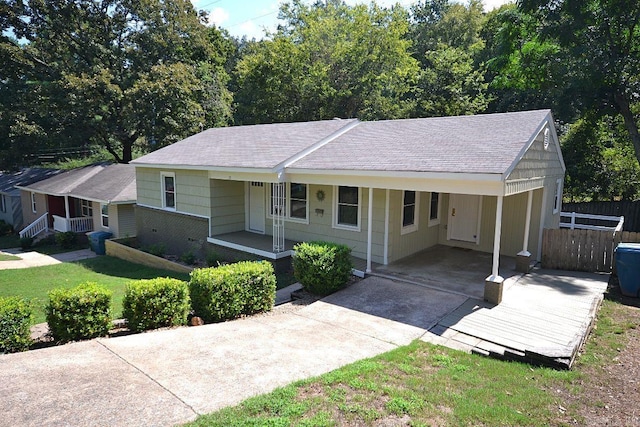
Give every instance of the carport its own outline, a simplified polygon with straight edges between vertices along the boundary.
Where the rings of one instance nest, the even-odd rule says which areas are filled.
[[[437,245],[387,265],[377,265],[370,274],[372,275],[401,281],[477,299],[484,299],[484,283],[487,271],[491,271],[493,260],[493,254],[469,249],[442,245]],[[516,271],[516,257],[500,255],[501,275],[504,279],[504,289],[510,288],[523,274]]]

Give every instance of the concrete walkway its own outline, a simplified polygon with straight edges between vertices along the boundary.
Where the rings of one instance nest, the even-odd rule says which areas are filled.
[[[18,269],[58,264],[65,262],[71,262],[89,258],[93,258],[97,255],[89,249],[85,249],[51,255],[46,255],[35,251],[25,252],[19,249],[2,249],[0,253],[8,254],[16,256],[21,260],[0,261],[0,270],[9,269]]]

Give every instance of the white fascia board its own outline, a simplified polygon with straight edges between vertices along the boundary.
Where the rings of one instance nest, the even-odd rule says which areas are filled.
[[[501,174],[428,173],[412,172],[358,171],[336,171],[287,169],[288,179],[292,182],[323,185],[336,185],[380,188],[383,189],[404,190],[465,194],[486,195],[504,195],[504,184]]]
[[[147,168],[169,170],[191,170],[215,172],[226,174],[235,173],[249,173],[272,174],[273,172],[272,168],[230,167],[219,167],[211,165],[194,165],[172,164],[158,164],[136,163],[135,168]]]
[[[558,156],[562,166],[564,172],[566,173],[566,167],[562,153],[558,136],[556,130],[554,120],[550,111],[547,117],[547,122],[549,123],[550,133],[557,151]]]
[[[274,172],[279,172],[301,159],[307,156],[320,148],[356,127],[361,123],[357,118],[336,131],[319,141],[292,156],[274,167]]]
[[[60,197],[69,196],[69,193],[58,193],[47,191],[32,189],[28,187],[16,186],[15,188],[29,192],[39,194],[47,195],[56,196]]]

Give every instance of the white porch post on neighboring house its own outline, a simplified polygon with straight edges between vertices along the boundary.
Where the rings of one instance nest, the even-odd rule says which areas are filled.
[[[272,202],[273,210],[272,214],[273,220],[273,253],[279,253],[285,251],[284,224],[284,218],[286,206],[285,205],[285,189],[286,185],[284,181],[284,175],[281,171],[278,175],[279,182],[272,184]]]
[[[503,201],[504,196],[500,194],[497,198],[496,217],[494,235],[493,258],[492,273],[485,281],[484,298],[485,300],[498,305],[502,299],[503,285],[504,279],[499,274],[500,241],[501,236]]]
[[[528,250],[531,216],[533,194],[533,190],[528,191],[527,206],[525,224],[523,243],[523,247],[522,251],[517,254],[516,263],[516,270],[520,272],[527,273],[529,272],[530,264],[531,254]]]
[[[367,234],[367,258],[366,273],[371,273],[372,269],[372,226],[373,222],[372,218],[373,212],[373,188],[369,187],[368,203]]]
[[[67,195],[64,196],[65,206],[65,218],[67,219],[67,223],[70,218],[70,213],[68,197]]]

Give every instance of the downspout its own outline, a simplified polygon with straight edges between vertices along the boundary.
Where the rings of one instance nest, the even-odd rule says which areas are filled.
[[[368,211],[368,215],[367,222],[368,220],[367,231],[367,260],[366,273],[371,273],[372,269],[372,226],[373,222],[372,218],[373,212],[373,188],[369,186]]]

